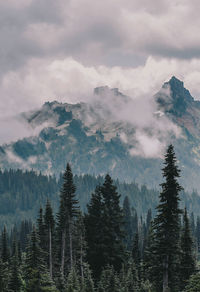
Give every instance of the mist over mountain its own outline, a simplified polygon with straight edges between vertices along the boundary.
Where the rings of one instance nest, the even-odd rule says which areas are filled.
[[[200,188],[198,176],[200,172],[200,149],[199,145],[200,135],[200,102],[195,100],[185,88],[183,83],[174,76],[168,82],[164,83],[159,92],[153,96],[131,97],[125,95],[116,88],[111,89],[107,86],[95,88],[92,96],[88,98],[88,102],[73,104],[55,102],[46,102],[40,109],[23,113],[17,118],[25,130],[24,138],[0,146],[0,164],[2,168],[18,168],[39,170],[46,174],[58,174],[64,170],[67,161],[71,163],[74,173],[81,174],[103,175],[109,173],[115,178],[129,182],[135,181],[140,184],[146,184],[151,187],[157,187],[161,180],[162,159],[167,145],[173,142],[182,173],[181,173],[183,185],[189,190]]]

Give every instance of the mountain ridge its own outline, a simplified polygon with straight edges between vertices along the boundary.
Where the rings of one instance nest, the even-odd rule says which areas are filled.
[[[31,127],[39,127],[38,135],[22,139],[6,145],[1,145],[0,152],[0,167],[5,168],[24,168],[33,169],[47,173],[54,174],[62,172],[67,160],[71,163],[75,173],[79,175],[86,173],[97,175],[103,175],[108,172],[116,178],[130,182],[135,181],[141,184],[145,183],[151,187],[155,187],[160,183],[161,179],[162,156],[153,156],[148,148],[156,143],[162,146],[172,142],[175,146],[176,151],[180,166],[183,170],[183,181],[186,176],[189,182],[187,188],[191,190],[200,186],[198,182],[198,171],[200,171],[200,149],[198,145],[200,138],[200,102],[195,100],[184,86],[183,82],[173,76],[169,81],[164,83],[159,92],[153,97],[156,102],[157,108],[153,108],[152,117],[150,117],[150,124],[145,124],[142,128],[139,123],[144,121],[141,118],[137,125],[137,112],[134,108],[138,101],[130,98],[115,88],[111,89],[106,86],[95,88],[92,103],[80,103],[74,104],[54,102],[47,102],[38,110],[22,114],[21,118]],[[142,151],[142,147],[147,147],[146,152],[151,154],[145,156],[136,151]],[[163,114],[155,117],[155,110],[160,110]],[[176,135],[174,128],[181,129],[181,134]],[[131,117],[133,109],[134,123],[126,115]],[[125,118],[120,116],[123,111]]]

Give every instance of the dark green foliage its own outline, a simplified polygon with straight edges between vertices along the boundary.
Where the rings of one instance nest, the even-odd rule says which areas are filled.
[[[21,292],[24,285],[22,278],[20,267],[20,260],[18,254],[18,247],[16,241],[15,241],[13,245],[13,250],[14,248],[13,254],[11,259],[10,276],[9,275],[8,290],[10,292]]]
[[[7,292],[8,290],[8,284],[9,270],[8,265],[7,263],[3,263],[0,257],[0,291],[3,292]]]
[[[81,286],[80,279],[77,272],[75,268],[73,267],[70,271],[67,278],[67,282],[65,291],[68,292],[81,292]]]
[[[113,181],[109,175],[106,175],[105,180],[102,186],[97,187],[95,192],[92,196],[91,202],[88,206],[88,214],[85,219],[86,225],[86,236],[88,244],[88,261],[94,273],[94,276],[97,277],[100,273],[103,267],[107,265],[111,265],[118,271],[120,270],[122,263],[124,259],[124,249],[123,242],[124,238],[123,227],[124,223],[123,218],[123,213],[119,203],[120,196],[117,192],[117,188],[113,185]]]
[[[182,289],[183,289],[188,280],[193,273],[194,275],[195,269],[195,260],[193,247],[193,243],[191,235],[190,226],[186,208],[185,209],[183,219],[183,225],[181,237],[181,249],[180,268],[181,290]]]
[[[122,269],[120,275],[120,288],[121,288],[120,292],[139,292],[140,290],[140,283],[138,275],[138,271],[135,264],[131,259]]]
[[[113,267],[108,266],[102,271],[100,279],[98,286],[97,292],[120,292],[120,285],[118,277]]]
[[[73,176],[70,165],[67,162],[67,166],[63,178],[63,183],[62,188],[60,194],[60,202],[59,211],[57,215],[58,222],[57,223],[57,235],[58,233],[57,241],[60,248],[58,250],[58,259],[60,262],[60,269],[62,277],[64,277],[66,268],[66,252],[69,259],[69,265],[70,271],[74,264],[74,255],[73,242],[74,230],[73,226],[79,210],[78,201],[75,194],[76,188],[73,181]]]
[[[95,292],[94,282],[92,277],[92,273],[90,269],[88,264],[84,263],[83,272],[83,278],[81,278],[81,292]]]
[[[197,246],[198,253],[200,253],[200,216],[197,216],[196,230],[196,234]]]
[[[54,212],[57,212],[59,204],[59,199],[58,194],[63,182],[62,175],[57,182],[56,177],[47,176],[31,171],[11,170],[0,171],[0,222],[1,226],[6,225],[9,230],[15,224],[19,225],[23,221],[29,222],[30,218],[33,222],[37,217],[40,206],[44,207],[48,197],[51,202]],[[126,195],[129,199],[130,205],[135,207],[133,211],[131,207],[132,216],[134,217],[135,210],[137,210],[138,215],[145,215],[150,207],[154,216],[154,209],[158,202],[158,191],[152,189],[148,189],[144,186],[140,187],[135,183],[120,183],[117,179],[113,182],[117,187],[118,191],[121,195],[121,205]],[[91,197],[91,193],[94,191],[96,186],[103,183],[104,179],[100,176],[96,177],[89,175],[78,176],[74,175],[74,183],[77,189],[76,194],[79,200],[81,209],[86,212],[86,206]],[[182,206],[188,206],[188,213],[193,211],[195,216],[198,215],[200,203],[200,197],[195,191],[191,194],[181,192]],[[20,247],[24,250],[24,244]],[[134,225],[132,230],[135,230]]]
[[[6,228],[5,225],[2,233],[1,242],[1,256],[3,263],[7,262],[9,261],[10,253],[8,243],[8,237]]]
[[[135,235],[133,243],[132,254],[133,260],[137,268],[140,264],[140,259],[141,259],[139,247],[139,240],[138,231]]]
[[[169,286],[172,292],[178,291],[178,287],[179,283],[178,279],[179,263],[179,258],[180,250],[179,246],[180,234],[180,217],[181,211],[179,207],[179,201],[180,199],[179,194],[182,188],[179,184],[177,179],[179,176],[180,171],[176,165],[176,159],[173,147],[174,146],[170,145],[165,156],[164,166],[163,171],[163,177],[165,178],[165,182],[161,184],[162,188],[160,195],[160,202],[157,208],[158,213],[154,221],[154,226],[156,245],[157,267],[154,272],[158,274],[161,269],[163,276],[163,291]],[[161,281],[157,284],[160,292],[162,288]]]
[[[197,275],[192,275],[190,279],[189,280],[188,284],[185,289],[184,292],[199,292],[200,290],[200,273],[195,274]]]
[[[42,207],[40,207],[39,214],[37,221],[37,231],[39,239],[41,249],[43,249],[44,251],[45,247],[45,229],[44,222],[43,211]]]
[[[123,207],[124,221],[125,241],[125,245],[128,250],[131,250],[133,238],[134,232],[134,221],[133,223],[134,218],[132,214],[131,206],[130,205],[129,198],[126,196],[123,203]]]
[[[104,229],[103,222],[103,200],[100,187],[97,187],[95,191],[96,192],[92,194],[91,200],[88,206],[88,214],[86,214],[85,219],[86,233],[86,237],[88,248],[87,255],[87,259],[93,271],[95,277],[99,276],[101,272],[102,267],[106,265],[106,263],[104,257],[102,256],[103,252],[104,245],[103,244]]]
[[[53,253],[54,234],[54,230],[55,222],[53,214],[53,211],[50,203],[49,200],[47,200],[44,218],[44,227],[45,231],[44,234],[46,235],[45,242],[45,249],[47,254],[48,266],[51,279],[53,276],[53,257],[52,253]]]

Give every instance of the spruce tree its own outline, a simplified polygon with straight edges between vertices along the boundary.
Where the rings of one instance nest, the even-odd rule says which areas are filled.
[[[200,253],[200,216],[197,216],[196,230],[196,234],[197,246],[197,251],[199,255]]]
[[[73,252],[73,230],[74,220],[77,216],[78,210],[78,201],[75,197],[76,188],[73,181],[73,176],[70,165],[67,162],[67,166],[63,178],[63,185],[60,194],[60,203],[58,216],[58,224],[57,229],[59,238],[60,250],[60,266],[61,276],[64,277],[65,273],[65,265],[66,259],[65,257],[67,248],[68,246],[69,262],[69,268],[72,269],[74,263]],[[68,237],[68,242],[66,241]]]
[[[10,275],[8,285],[8,291],[11,292],[20,292],[22,291],[23,283],[20,268],[20,263],[18,255],[18,247],[16,241],[14,241],[13,246],[13,254],[11,260]]]
[[[88,208],[88,212],[85,216],[86,238],[88,248],[87,251],[87,260],[89,263],[93,272],[94,277],[96,278],[100,276],[101,271],[102,267],[106,265],[106,263],[104,257],[102,257],[104,247],[103,242],[104,233],[103,231],[104,227],[103,218],[103,200],[101,192],[101,187],[97,186],[94,193],[92,194],[90,202],[87,207]]]
[[[68,292],[81,292],[81,288],[80,279],[76,270],[73,266],[69,273],[67,278],[67,282],[65,291]]]
[[[118,271],[121,269],[125,254],[124,243],[124,220],[122,208],[120,206],[120,196],[117,191],[117,187],[113,184],[113,180],[111,178],[108,174],[105,176],[105,180],[101,188],[101,191],[103,199],[103,243],[104,247],[102,257],[104,257],[106,264],[113,266],[116,271]]]
[[[195,260],[193,248],[193,242],[191,234],[190,226],[186,208],[185,209],[183,219],[183,226],[181,238],[181,251],[180,270],[181,288],[183,289],[191,275],[195,272]]]
[[[128,197],[129,196],[126,196],[123,203],[123,209],[124,219],[124,223],[125,239],[124,238],[125,245],[128,250],[131,250],[133,237],[133,226],[131,210],[130,203]]]
[[[25,270],[26,288],[27,292],[35,292],[40,291],[40,286],[42,274],[45,271],[44,258],[43,252],[40,246],[39,236],[38,235],[36,231],[35,226],[32,232],[31,236],[27,250],[26,255]]]
[[[78,215],[77,219],[75,223],[74,230],[74,244],[73,242],[74,247],[74,251],[75,263],[77,267],[77,270],[81,272],[80,273],[81,278],[84,278],[84,266],[86,262],[86,253],[87,245],[85,237],[85,229],[84,220],[83,216],[81,212],[79,212]]]
[[[45,212],[44,219],[44,224],[47,236],[47,241],[48,259],[48,266],[50,274],[51,280],[53,276],[53,258],[52,254],[53,236],[53,232],[55,224],[53,213],[49,200],[47,200]]]
[[[179,266],[178,257],[180,249],[179,247],[180,231],[180,217],[181,211],[179,207],[179,194],[182,189],[177,180],[180,175],[180,171],[176,164],[176,159],[174,149],[172,145],[170,145],[167,150],[165,157],[163,172],[163,177],[165,178],[165,182],[161,184],[162,190],[160,194],[160,201],[157,207],[157,214],[154,223],[154,229],[156,237],[156,248],[157,258],[160,258],[161,263],[158,262],[156,274],[157,272],[158,274],[160,269],[162,272],[162,292],[169,291],[169,286],[172,292],[178,291],[178,270]],[[161,292],[161,286],[158,291]]]
[[[98,287],[97,292],[120,292],[120,286],[119,279],[113,268],[113,267],[108,266],[102,271],[101,275],[100,280],[98,284]]]
[[[10,253],[8,243],[8,236],[7,231],[5,225],[2,233],[1,244],[1,256],[3,263],[8,262],[10,257]]]
[[[45,249],[45,228],[44,224],[43,209],[44,208],[40,207],[39,212],[39,214],[37,220],[37,233],[39,237],[40,246],[44,251]]]
[[[89,205],[88,206],[88,213],[85,220],[86,226],[86,235],[88,246],[88,261],[91,267],[95,277],[99,277],[101,271],[104,266],[108,265],[112,265],[118,272],[122,265],[124,258],[125,253],[124,246],[124,234],[123,230],[124,226],[123,212],[119,204],[120,196],[117,191],[117,187],[113,185],[113,181],[109,175],[106,175],[103,185],[96,188],[95,194],[93,194]]]
[[[139,242],[139,238],[138,231],[135,235],[133,243],[132,254],[133,260],[137,268],[139,268],[141,256],[140,255]]]

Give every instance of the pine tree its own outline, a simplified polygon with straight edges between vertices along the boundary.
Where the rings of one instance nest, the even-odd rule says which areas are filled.
[[[113,266],[116,271],[120,270],[123,262],[125,253],[124,246],[123,241],[124,243],[124,221],[123,212],[120,206],[120,196],[117,191],[117,186],[113,185],[113,181],[108,174],[105,176],[105,180],[101,188],[101,191],[103,199],[103,240],[104,249],[102,255],[105,259],[106,264]]]
[[[118,195],[117,191],[110,176],[106,174],[105,180],[102,186],[98,186],[95,191],[88,206],[88,213],[85,218],[86,228],[86,235],[88,246],[88,253],[87,258],[95,277],[99,277],[103,267],[107,265],[111,265],[118,271],[120,270],[122,263],[124,259],[124,236],[123,229],[124,225],[123,216],[123,212],[119,204],[120,195]]]
[[[2,233],[1,246],[1,256],[3,263],[8,262],[10,257],[10,253],[8,243],[8,237],[6,228],[5,225]]]
[[[7,292],[8,290],[8,280],[9,274],[8,265],[7,263],[3,263],[1,257],[0,260],[0,291],[3,292]]]
[[[130,203],[128,197],[126,196],[123,203],[123,207],[124,221],[125,239],[125,245],[128,250],[131,250],[132,242],[133,238],[133,234],[132,217]]]
[[[86,263],[84,263],[83,272],[83,278],[81,278],[81,292],[95,292],[94,282],[93,280],[91,271],[88,264]]]
[[[44,222],[43,213],[43,209],[41,206],[39,210],[39,215],[37,221],[37,231],[39,238],[40,246],[44,251],[45,249],[45,229]]]
[[[189,221],[186,208],[185,209],[183,219],[183,228],[181,238],[181,251],[180,270],[181,286],[182,290],[185,286],[185,285],[190,277],[195,271],[195,260],[193,248],[193,243],[191,234]]]
[[[104,257],[102,257],[103,249],[104,249],[103,240],[104,233],[103,232],[104,227],[103,224],[103,200],[100,186],[97,186],[94,193],[92,194],[90,202],[87,207],[88,209],[88,214],[85,215],[86,238],[87,243],[88,247],[87,252],[87,260],[89,263],[93,272],[94,277],[96,278],[100,275],[102,267],[106,265],[106,263]]]
[[[155,219],[154,223],[154,227],[156,238],[157,257],[161,259],[161,265],[158,264],[155,273],[159,273],[159,270],[161,270],[163,275],[163,286],[162,288],[163,292],[168,291],[169,286],[172,292],[177,291],[178,279],[178,257],[179,253],[180,225],[180,217],[181,211],[179,207],[179,194],[182,188],[179,184],[177,179],[180,175],[179,176],[180,171],[176,164],[176,159],[173,146],[170,145],[165,156],[165,159],[163,171],[163,177],[165,178],[165,182],[161,184],[162,188],[160,195],[160,202],[157,208],[158,213]],[[161,291],[161,286],[160,288],[159,292]]]
[[[27,249],[26,256],[25,270],[26,288],[27,292],[35,292],[40,291],[40,286],[41,276],[45,269],[44,263],[44,259],[42,250],[40,246],[40,243],[38,235],[34,226],[33,232],[32,230],[30,241]]]
[[[74,248],[75,263],[77,267],[78,268],[76,269],[80,271],[81,278],[84,278],[84,266],[86,262],[86,253],[87,245],[85,237],[85,229],[84,220],[83,216],[81,212],[79,212],[78,215],[77,219],[75,223],[74,230],[74,244],[73,242]]]
[[[133,244],[132,253],[133,260],[137,268],[139,268],[140,264],[141,257],[140,255],[139,242],[139,238],[138,231],[135,235]]]
[[[196,230],[196,234],[197,246],[197,251],[200,255],[200,216],[197,216]]]
[[[191,278],[190,278],[188,283],[184,291],[185,292],[199,292],[200,290],[200,273],[198,273],[196,274],[191,276]]]
[[[75,194],[76,188],[73,181],[73,176],[70,165],[68,163],[65,172],[63,176],[63,184],[62,189],[60,195],[60,203],[58,217],[58,224],[57,228],[60,239],[60,247],[61,245],[60,252],[60,269],[62,277],[64,277],[65,271],[65,264],[66,246],[69,246],[69,251],[70,269],[72,269],[74,263],[73,262],[73,229],[74,219],[76,218],[78,210],[78,202],[76,198],[75,199]],[[67,245],[66,238],[67,236],[69,240],[68,244]]]
[[[39,236],[38,235],[35,228],[34,228],[32,232],[26,255],[25,272],[26,288],[26,292],[58,292],[52,280],[51,279],[44,260],[44,253],[40,246]]]
[[[23,283],[20,268],[20,264],[18,254],[18,247],[16,241],[14,241],[13,246],[13,254],[11,259],[11,263],[10,274],[8,285],[8,291],[11,292],[20,292],[22,291]]]
[[[98,286],[97,292],[120,292],[120,289],[119,280],[117,276],[113,267],[108,266],[102,271],[100,279]]]
[[[75,268],[73,266],[69,273],[67,279],[66,292],[81,292],[81,286],[79,277]]]
[[[47,235],[47,240],[48,258],[48,264],[51,280],[53,276],[53,263],[52,254],[53,232],[55,224],[53,213],[49,200],[47,200],[45,213],[44,218],[44,222]]]

